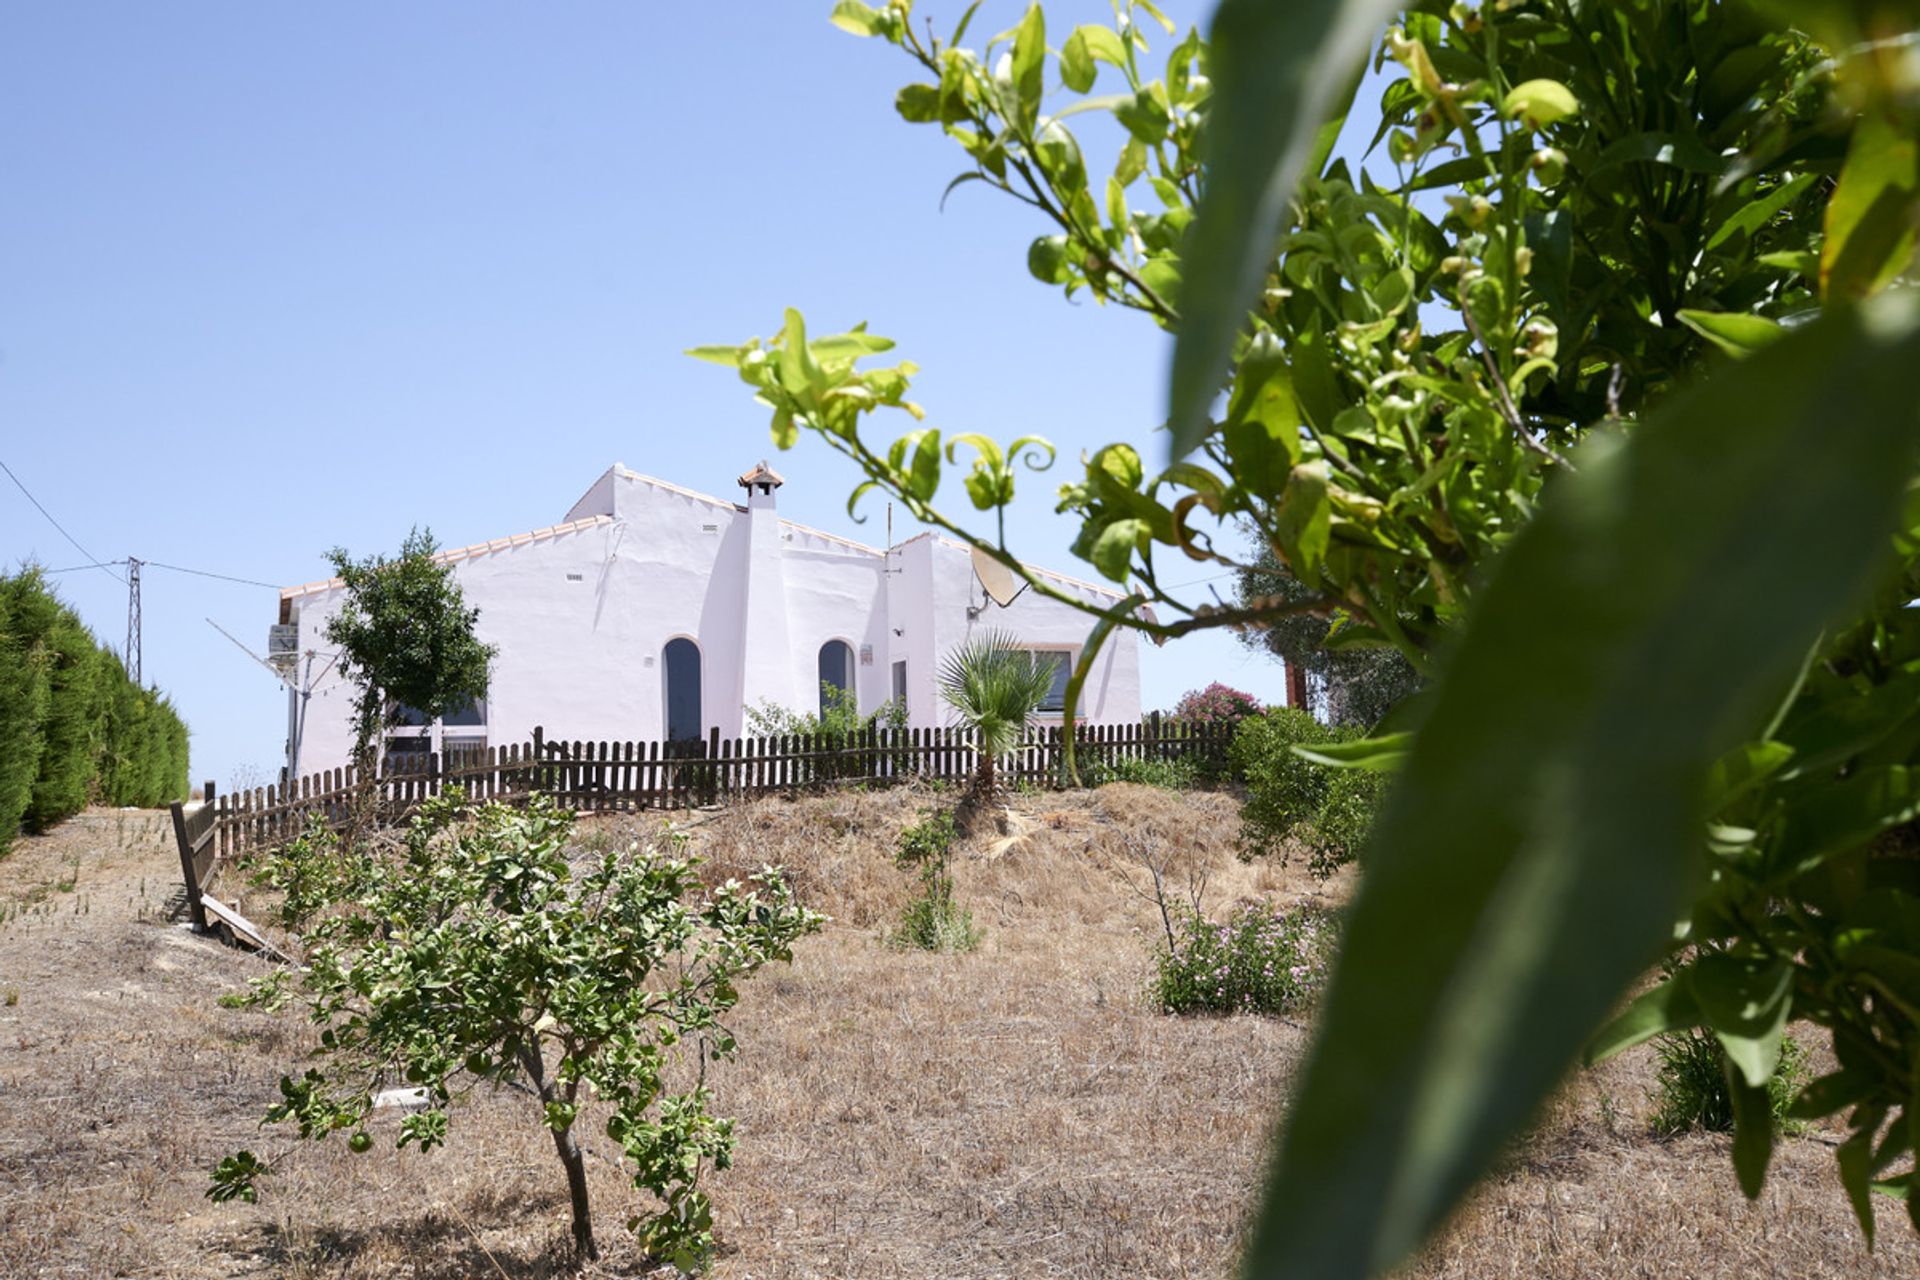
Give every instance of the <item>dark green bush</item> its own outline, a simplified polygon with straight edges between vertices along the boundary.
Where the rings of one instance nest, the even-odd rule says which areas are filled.
[[[1127,782],[1173,790],[1191,789],[1202,784],[1202,769],[1193,761],[1185,759],[1153,760],[1130,758],[1120,758],[1109,763],[1097,762],[1081,770],[1083,784],[1091,788],[1114,782]]]
[[[1168,1013],[1287,1013],[1310,1003],[1330,972],[1337,939],[1337,924],[1332,912],[1307,904],[1279,910],[1249,904],[1234,913],[1226,922],[1214,922],[1189,909],[1182,918],[1177,939],[1160,956],[1150,994],[1159,1008]]]
[[[0,854],[4,854],[19,829],[31,799],[43,742],[48,686],[44,649],[30,643],[14,630],[12,594],[0,580]]]
[[[92,802],[153,807],[187,795],[188,731],[170,704],[154,691],[133,686],[118,658],[98,643],[77,616],[50,591],[37,569],[0,578],[0,853],[22,827],[42,832]]]
[[[1651,1125],[1658,1135],[1669,1136],[1689,1131],[1730,1132],[1734,1129],[1733,1105],[1727,1078],[1727,1061],[1721,1045],[1711,1032],[1697,1029],[1655,1038],[1659,1063],[1653,1097],[1655,1110]],[[1780,1057],[1768,1082],[1769,1104],[1777,1131],[1792,1132],[1794,1125],[1788,1118],[1788,1108],[1809,1076],[1808,1051],[1789,1035],[1782,1038]]]
[[[1323,878],[1357,857],[1367,838],[1387,781],[1387,774],[1365,770],[1332,768],[1304,759],[1293,750],[1297,746],[1313,746],[1352,741],[1365,735],[1358,729],[1323,725],[1302,709],[1279,707],[1241,721],[1229,751],[1231,766],[1247,787],[1237,844],[1244,859],[1285,852],[1290,840],[1308,851],[1310,871]]]
[[[1323,879],[1359,856],[1374,823],[1389,775],[1364,769],[1326,769],[1326,785],[1320,809],[1304,826],[1299,834],[1309,853],[1309,871]]]

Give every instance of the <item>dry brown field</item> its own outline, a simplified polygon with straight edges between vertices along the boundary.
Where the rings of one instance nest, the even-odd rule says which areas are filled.
[[[720,1112],[738,1117],[736,1165],[710,1179],[722,1245],[715,1280],[899,1277],[1227,1277],[1258,1185],[1273,1120],[1307,1049],[1305,1020],[1163,1017],[1143,998],[1159,924],[1134,855],[1161,846],[1207,875],[1206,907],[1345,892],[1288,869],[1233,859],[1234,799],[1115,785],[1094,793],[1018,796],[1014,841],[959,860],[959,893],[987,932],[975,954],[943,957],[888,948],[883,934],[911,884],[888,860],[895,833],[938,796],[905,791],[765,801],[693,815],[690,836],[720,875],[768,860],[784,862],[832,925],[743,988],[739,1059],[712,1072]],[[257,1121],[313,1040],[299,1013],[224,1010],[215,1002],[270,966],[194,935],[167,918],[179,865],[170,843],[97,817],[18,844],[0,864],[0,1275],[28,1277],[544,1277],[565,1271],[566,1201],[556,1162],[529,1098],[509,1090],[476,1095],[455,1113],[449,1146],[429,1155],[298,1144]],[[1843,1204],[1825,1131],[1785,1139],[1761,1202],[1749,1206],[1735,1188],[1722,1136],[1656,1140],[1648,1132],[1651,1056],[1642,1051],[1570,1080],[1534,1133],[1408,1274],[1453,1280],[1505,1277],[1887,1277],[1920,1275],[1920,1250],[1896,1205],[1882,1205],[1882,1241],[1868,1253]],[[618,1225],[637,1205],[605,1139],[588,1140],[605,1259],[585,1275],[649,1275]],[[202,1196],[211,1166],[239,1147],[285,1158],[256,1205],[213,1205]],[[650,835],[653,821],[613,816],[582,821],[583,842]]]

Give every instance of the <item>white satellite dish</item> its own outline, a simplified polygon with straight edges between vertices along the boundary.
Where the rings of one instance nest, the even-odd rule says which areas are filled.
[[[970,550],[974,572],[987,596],[1002,607],[1006,607],[1020,592],[1014,573],[1008,567],[976,546]]]

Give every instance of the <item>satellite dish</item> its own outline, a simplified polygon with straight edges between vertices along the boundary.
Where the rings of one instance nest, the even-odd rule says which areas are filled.
[[[987,596],[1000,606],[1005,607],[1020,593],[1014,573],[1005,565],[976,546],[970,550],[974,572]]]

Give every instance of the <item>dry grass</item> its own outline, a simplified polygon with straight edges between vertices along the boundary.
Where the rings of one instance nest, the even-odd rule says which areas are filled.
[[[1133,857],[1140,842],[1165,842],[1176,886],[1204,870],[1208,908],[1316,891],[1301,872],[1234,862],[1232,799],[1116,785],[1089,795],[1022,796],[1010,846],[959,858],[958,894],[987,932],[975,954],[942,957],[891,949],[882,934],[912,885],[888,860],[895,833],[943,796],[903,791],[767,801],[698,817],[690,834],[719,877],[782,861],[833,926],[749,984],[735,1023],[742,1055],[715,1075],[721,1111],[739,1118],[738,1164],[712,1180],[724,1245],[715,1277],[1226,1276],[1264,1160],[1272,1100],[1286,1092],[1306,1044],[1303,1026],[1260,1018],[1177,1020],[1156,1015],[1141,998],[1160,924]],[[0,1007],[0,1274],[30,1276],[538,1277],[563,1271],[566,1209],[551,1149],[521,1094],[476,1095],[455,1115],[450,1148],[425,1158],[386,1147],[356,1158],[337,1145],[297,1151],[255,1205],[213,1206],[200,1196],[212,1164],[241,1145],[271,1156],[293,1143],[256,1122],[310,1039],[298,1016],[219,1010],[213,1001],[265,967],[166,924],[159,911],[177,864],[166,844],[109,849],[100,828],[21,842],[0,870],[0,991],[18,989],[19,1003]],[[1878,1254],[1865,1253],[1844,1209],[1822,1134],[1784,1142],[1763,1203],[1747,1207],[1734,1188],[1723,1139],[1650,1140],[1644,1121],[1648,1063],[1634,1057],[1572,1082],[1533,1138],[1412,1272],[1422,1277],[1890,1276],[1920,1273],[1920,1249],[1890,1211]],[[645,1274],[617,1225],[634,1202],[603,1138],[588,1144],[606,1259],[592,1274]],[[649,822],[607,817],[582,824],[585,841],[624,839]]]

